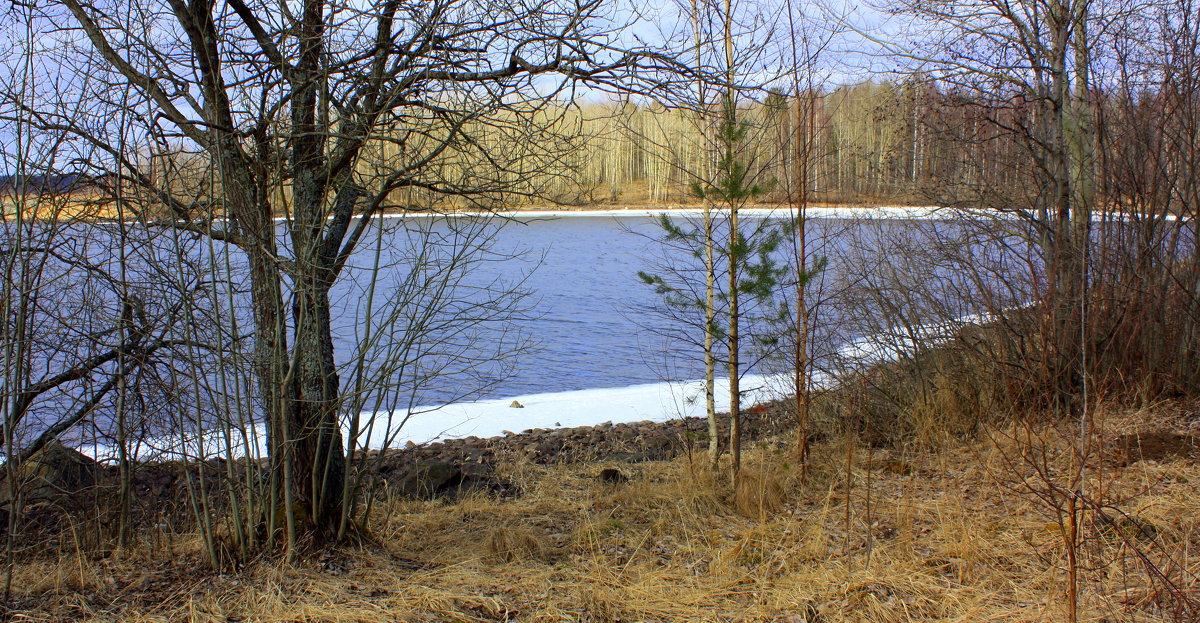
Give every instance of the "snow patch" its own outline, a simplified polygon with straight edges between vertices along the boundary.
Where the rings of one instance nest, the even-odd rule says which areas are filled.
[[[492,216],[525,220],[535,220],[541,218],[645,217],[656,217],[664,214],[680,218],[700,218],[704,214],[701,208],[682,207],[678,208],[624,208],[573,210],[516,210],[491,213],[484,212],[391,214],[382,216],[386,219],[466,217],[479,217]],[[924,220],[941,218],[946,209],[934,206],[876,206],[870,207],[848,206],[814,206],[807,209],[807,218],[859,218]],[[753,217],[785,217],[794,213],[793,208],[786,206],[772,207],[746,207],[739,210],[739,215]],[[723,211],[715,208],[712,213],[718,215]]]
[[[418,407],[402,412],[370,412],[361,414],[358,449],[398,448],[410,443],[422,444],[444,439],[472,436],[491,437],[533,428],[564,428],[593,425],[604,422],[666,421],[684,417],[703,417],[706,411],[702,379],[691,381],[641,384],[630,386],[520,395],[440,406]],[[162,437],[143,440],[130,449],[130,458],[142,461],[195,460],[249,456],[260,459],[267,455],[265,429],[260,424],[243,434],[234,430],[232,440],[220,431],[198,435]],[[747,375],[741,381],[743,404],[748,406],[784,395],[788,390],[788,381],[783,376]],[[82,453],[102,461],[115,459],[117,454],[114,446],[90,444],[78,448]],[[718,379],[715,385],[715,398],[718,409],[725,410],[729,402],[729,379]],[[349,437],[349,421],[343,423],[343,436]],[[515,400],[522,408],[510,407]]]

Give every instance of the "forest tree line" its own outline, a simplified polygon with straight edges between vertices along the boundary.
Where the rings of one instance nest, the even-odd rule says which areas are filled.
[[[801,132],[811,132],[808,198],[817,203],[942,206],[1018,211],[1029,204],[1029,197],[1008,193],[1035,183],[1036,174],[1020,137],[1010,130],[1032,123],[1036,106],[1022,93],[983,98],[976,92],[920,76],[897,80],[873,79],[849,85],[807,91],[798,96],[769,90],[739,98],[739,119],[752,128],[745,140],[742,156],[757,169],[755,178],[768,181],[762,203],[789,204],[793,173],[796,169],[797,106],[815,111]],[[696,205],[695,172],[709,165],[711,128],[697,123],[694,110],[669,107],[656,101],[553,103],[553,112],[541,112],[559,126],[572,150],[549,156],[529,151],[523,173],[508,172],[506,183],[523,190],[487,205],[581,206]],[[1096,149],[1106,157],[1093,165],[1103,206],[1116,211],[1150,211],[1183,216],[1197,211],[1194,117],[1197,105],[1188,73],[1178,73],[1141,89],[1100,87],[1091,90]],[[449,158],[441,164],[450,170],[467,169],[471,163]],[[520,147],[497,132],[494,142]]]

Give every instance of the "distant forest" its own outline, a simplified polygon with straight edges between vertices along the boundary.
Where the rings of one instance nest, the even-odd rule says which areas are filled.
[[[963,116],[962,101],[911,81],[872,81],[802,94],[801,106],[816,108],[810,166],[810,200],[826,202],[929,203],[935,191],[934,184],[952,174],[966,175],[957,143],[952,145],[931,121],[947,124]],[[705,143],[715,132],[697,122],[693,111],[627,103],[586,106],[580,111],[588,147],[570,175],[564,175],[559,197],[565,202],[674,204],[698,202],[691,189],[710,149]],[[758,170],[755,177],[768,183],[763,202],[789,202],[791,171],[795,171],[796,97],[770,91],[765,97],[743,99],[741,120],[751,128],[740,150],[747,163]]]
[[[876,80],[794,94],[763,90],[744,92],[739,99],[739,121],[747,128],[737,156],[751,169],[748,175],[764,185],[761,203],[789,203],[795,200],[796,139],[807,143],[808,202],[934,205],[974,209],[1021,210],[1047,189],[1037,160],[1028,153],[1039,106],[1027,93],[959,88],[919,75],[898,81]],[[481,125],[470,131],[475,140],[512,158],[502,163],[478,160],[473,150],[447,150],[432,166],[441,177],[468,186],[485,174],[504,192],[455,196],[414,186],[392,194],[393,208],[421,206],[438,208],[537,205],[591,206],[690,205],[700,202],[693,188],[711,164],[719,115],[717,110],[701,111],[644,100],[545,104],[531,115],[539,119],[537,141],[521,141],[508,125]],[[1097,190],[1107,206],[1183,215],[1197,206],[1192,170],[1196,156],[1184,130],[1197,103],[1172,91],[1169,82],[1146,89],[1093,90],[1094,148],[1106,157],[1096,162]],[[211,170],[183,151],[154,157],[165,163],[153,167],[184,200],[201,194]],[[397,141],[382,139],[358,165],[378,176],[399,157]],[[1177,189],[1150,198],[1144,192],[1151,187]],[[805,121],[798,122],[797,107],[805,111]],[[546,139],[564,143],[552,149]]]

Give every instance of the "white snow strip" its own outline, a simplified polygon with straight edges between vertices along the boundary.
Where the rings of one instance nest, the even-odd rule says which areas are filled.
[[[858,337],[841,346],[837,351],[840,369],[845,370],[863,369],[872,365],[898,360],[903,356],[913,354],[923,348],[945,344],[955,337],[962,328],[971,325],[981,325],[998,320],[999,316],[989,313],[975,313],[961,316],[948,321],[930,323],[908,327],[894,327],[882,333]],[[1010,307],[1007,311],[1013,311],[1026,308],[1033,304]]]
[[[379,215],[383,219],[435,219],[465,217],[497,217],[524,220],[601,217],[650,217],[666,214],[683,218],[701,218],[704,210],[694,207],[678,207],[656,208],[629,207],[623,208],[589,209],[570,210],[566,209],[528,209],[488,212],[483,211],[394,213]],[[987,212],[935,206],[811,206],[806,211],[807,218],[925,220],[954,220],[958,218],[983,215],[990,218],[1019,220],[1023,218],[1018,211],[1006,212]],[[1092,221],[1120,220],[1129,221],[1151,218],[1168,221],[1192,220],[1178,215],[1157,215],[1151,216],[1098,212],[1092,215]],[[748,207],[738,210],[740,215],[754,217],[787,216],[795,212],[790,206]],[[272,217],[275,223],[291,222],[291,217]],[[213,218],[211,223],[228,223],[225,219]],[[101,222],[116,222],[115,219],[96,219]],[[713,213],[719,215],[724,210],[714,208]]]
[[[705,413],[703,380],[685,382],[644,384],[624,387],[537,394],[449,405],[427,414],[416,414],[401,431],[404,442],[422,443],[438,439],[469,436],[488,437],[535,428],[578,427],[605,422],[664,421],[684,417],[702,417]],[[779,376],[748,375],[741,380],[743,404],[750,405],[783,395],[785,380]],[[720,407],[729,403],[728,379],[717,379],[715,386],[716,403]],[[381,435],[374,435],[367,442],[368,447],[379,447],[387,440]],[[523,408],[509,406],[515,399]]]
[[[594,425],[605,422],[667,421],[685,417],[703,417],[705,413],[703,380],[697,380],[523,395],[438,406],[418,407],[406,412],[363,412],[357,442],[359,449],[395,448],[453,438],[501,436],[535,428],[551,429]],[[921,348],[946,342],[963,326],[995,320],[991,314],[970,314],[951,320],[889,331],[882,335],[859,337],[838,350],[840,369],[845,370],[891,361]],[[247,432],[247,438],[230,444],[220,432],[183,438],[179,436],[141,440],[128,451],[132,460],[155,461],[241,457],[248,453],[258,459],[266,456],[266,433],[261,425]],[[744,408],[792,393],[789,375],[747,375],[740,380]],[[115,447],[93,443],[77,448],[84,454],[100,460],[114,460],[117,455]],[[718,378],[715,384],[715,402],[722,411],[730,403],[728,378]],[[823,373],[812,379],[815,387],[831,387],[837,379]],[[349,437],[349,422],[343,422],[343,436]]]
[[[697,380],[523,395],[438,406],[417,407],[405,412],[363,412],[356,446],[361,449],[400,448],[410,443],[423,444],[440,440],[472,436],[485,438],[515,433],[534,428],[551,429],[594,425],[605,422],[665,421],[686,417],[703,417],[705,413],[703,380]],[[950,321],[893,330],[883,335],[859,337],[839,349],[840,368],[851,369],[897,359],[902,355],[946,341],[962,326],[990,321],[990,315],[970,314]],[[246,438],[228,442],[220,431],[187,437],[175,436],[142,440],[129,450],[130,458],[142,461],[191,460],[250,456],[260,458],[267,456],[265,431],[261,425],[247,432]],[[788,375],[748,375],[740,381],[744,407],[792,393]],[[81,445],[80,452],[102,461],[116,459],[116,448],[101,444]],[[728,378],[718,378],[715,385],[715,402],[724,411],[729,402]],[[837,381],[823,374],[813,380],[816,387],[828,387]],[[343,422],[343,436],[349,437],[349,422]]]
[[[522,395],[441,406],[413,408],[411,414],[382,412],[362,414],[362,431],[358,438],[359,448],[374,449],[404,447],[408,442],[422,444],[444,439],[472,436],[491,437],[529,429],[587,426],[605,422],[666,421],[683,417],[704,417],[703,381],[682,382],[641,384],[632,386]],[[138,460],[166,460],[242,457],[248,453],[257,459],[266,456],[266,435],[261,425],[249,432],[249,443],[233,442],[231,453],[222,433],[213,433],[185,438],[176,436],[139,441],[130,451],[131,458]],[[743,404],[747,406],[784,395],[787,390],[787,379],[778,376],[748,375],[741,380]],[[114,460],[117,456],[115,447],[91,444],[79,447],[79,451],[98,460]],[[718,379],[715,386],[716,403],[721,410],[729,403],[728,379]],[[343,434],[349,436],[348,422],[343,428]],[[523,408],[510,406],[516,400]]]
[[[1025,219],[1020,212],[987,211],[938,206],[909,206],[887,205],[877,206],[822,205],[807,207],[806,218],[822,219],[881,219],[904,220],[939,220],[948,221],[966,218],[986,218],[1017,221]],[[386,219],[415,218],[476,217],[491,216],[524,220],[567,218],[610,217],[654,217],[665,214],[681,218],[702,218],[703,209],[695,207],[678,207],[656,208],[626,207],[618,208],[570,210],[558,209],[531,209],[490,212],[431,213],[393,214],[382,215]],[[1145,220],[1151,218],[1172,222],[1187,218],[1174,215],[1133,215],[1109,212],[1093,212],[1092,222]],[[739,209],[739,215],[753,217],[785,217],[794,214],[794,208],[784,205],[769,207],[747,207]],[[711,213],[718,216],[728,211],[715,207]]]
[[[673,208],[624,208],[573,210],[537,209],[505,211],[493,213],[482,212],[390,214],[383,217],[391,219],[410,218],[476,217],[493,216],[518,219],[615,217],[652,217],[665,214],[681,218],[700,218],[703,214],[703,209],[691,207]],[[869,207],[847,206],[814,206],[807,209],[808,218],[870,218],[922,220],[954,215],[958,213],[934,206],[879,206]],[[754,217],[786,216],[793,213],[792,207],[784,206],[771,207],[747,207],[739,210],[739,215]],[[722,209],[714,209],[713,214],[722,214]]]

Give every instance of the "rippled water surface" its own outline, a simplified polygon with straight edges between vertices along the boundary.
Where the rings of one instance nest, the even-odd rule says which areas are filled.
[[[491,260],[472,265],[463,278],[468,284],[509,284],[524,291],[522,320],[507,323],[507,328],[519,330],[529,348],[488,367],[494,382],[474,398],[623,386],[663,380],[667,377],[692,378],[703,373],[700,364],[686,360],[667,367],[664,362],[661,339],[653,329],[666,321],[643,310],[661,299],[638,278],[638,271],[650,269],[650,259],[659,251],[653,238],[661,229],[651,217],[571,216],[528,218],[504,224],[494,236]],[[354,336],[361,335],[361,318],[370,271],[360,270],[347,273],[350,282],[334,305],[340,305],[343,317],[335,322],[340,353],[352,352]],[[378,291],[386,291],[391,281],[410,269],[407,256],[380,270]],[[450,399],[458,388],[452,379],[428,387],[418,401]],[[495,324],[473,344],[476,356],[483,356],[495,338]],[[369,266],[373,251],[369,243],[355,257],[361,267]],[[406,235],[401,232],[384,233],[396,242]]]
[[[527,294],[520,301],[525,318],[507,323],[474,322],[468,313],[449,324],[439,338],[463,347],[456,353],[464,358],[483,357],[501,340],[511,346],[513,333],[497,337],[498,327],[520,333],[531,348],[465,372],[443,373],[414,392],[401,389],[388,398],[367,400],[362,407],[395,409],[411,398],[411,404],[437,404],[463,399],[497,398],[525,394],[622,387],[645,383],[703,378],[703,366],[697,347],[678,338],[678,325],[663,310],[662,297],[638,277],[639,270],[665,275],[663,264],[699,266],[699,260],[682,250],[664,251],[663,230],[656,217],[644,213],[616,216],[612,214],[526,217],[506,223],[489,236],[491,253],[488,260],[472,264],[460,277],[469,288],[486,284],[518,287]],[[377,299],[393,289],[414,266],[414,251],[448,239],[440,235],[457,221],[413,219],[405,222],[393,221],[383,230],[382,238],[362,243],[353,259],[357,270],[346,271],[335,301],[335,342],[343,362],[355,352],[355,341],[362,338],[364,318],[380,318],[380,303],[368,314],[364,303],[371,278],[377,279]],[[853,221],[824,218],[810,221],[810,237],[827,245],[840,245]],[[747,231],[768,222],[758,213],[743,218]],[[748,373],[770,372],[746,355],[743,363]],[[376,242],[382,244],[382,269],[372,270]],[[821,280],[832,280],[839,269],[833,261],[820,275]],[[686,227],[699,224],[676,215],[676,222]],[[366,361],[377,364],[384,356],[371,354]],[[438,356],[423,355],[422,362],[438,362]],[[472,386],[485,388],[465,396],[464,392]],[[815,254],[830,253],[829,246],[815,249]],[[398,308],[413,308],[419,297]],[[703,272],[693,272],[692,279],[702,279]],[[414,238],[412,227],[425,230]],[[778,252],[782,261],[786,248]]]

